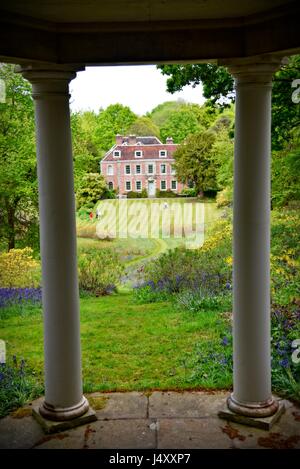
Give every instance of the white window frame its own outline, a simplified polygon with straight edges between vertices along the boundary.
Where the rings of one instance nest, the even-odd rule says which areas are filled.
[[[174,165],[171,165],[171,175],[176,175],[176,168],[175,170]]]
[[[116,158],[120,158],[121,156],[121,151],[119,150],[114,150],[113,153],[113,157]]]
[[[111,181],[109,181],[108,184],[108,189],[110,190],[114,190],[114,183]],[[111,188],[109,187],[111,184],[112,187]]]
[[[160,164],[160,174],[162,174],[166,175],[167,173],[167,165],[165,162],[164,164]],[[165,172],[162,172],[162,166],[165,166]]]
[[[140,180],[136,180],[135,182],[136,190],[137,192],[141,192],[142,190],[142,181]],[[140,189],[137,188],[137,184],[140,183]]]
[[[136,150],[135,153],[135,158],[142,158],[143,156],[143,151],[141,150]],[[140,153],[140,155],[136,155],[139,153]]]
[[[148,163],[147,166],[147,174],[150,175],[154,175],[155,173],[155,164],[153,163]],[[153,170],[152,172],[149,172],[149,166],[152,166]]]
[[[114,169],[113,165],[109,164],[107,167],[107,175],[110,176],[114,175]],[[111,168],[111,173],[110,171]]]
[[[127,175],[131,175],[131,165],[129,164],[125,164],[124,169],[124,174]],[[129,173],[127,173],[126,168],[129,167]]]
[[[131,181],[125,181],[125,190],[126,192],[130,192],[132,190],[132,186]],[[127,187],[128,182],[130,184],[130,188],[128,190]]]
[[[171,190],[177,191],[177,180],[173,180],[175,179],[171,180]],[[174,189],[172,186],[174,182],[176,187]]]
[[[162,191],[166,191],[167,189],[167,181],[165,180],[161,180],[160,183],[160,190]],[[162,188],[162,184],[164,181],[165,185],[165,188]]]
[[[163,158],[167,158],[167,150],[159,150],[159,157]]]
[[[137,175],[141,175],[142,173],[142,168],[141,164],[136,164],[135,167],[135,174]],[[140,172],[137,172],[137,166],[141,167],[140,168]]]

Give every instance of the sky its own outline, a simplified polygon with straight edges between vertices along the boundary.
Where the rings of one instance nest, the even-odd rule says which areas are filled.
[[[201,104],[205,101],[202,95],[202,89],[201,84],[195,88],[186,85],[182,91],[171,94],[166,91],[166,84],[167,76],[163,76],[159,70],[157,70],[155,65],[141,65],[139,66],[120,66],[88,67],[82,72],[78,72],[76,79],[72,81],[70,86],[71,94],[71,107],[72,111],[86,110],[95,110],[97,113],[100,107],[105,108],[111,104],[119,103],[130,107],[132,111],[139,115],[143,115],[162,102],[167,101],[176,100],[180,98],[188,102]]]

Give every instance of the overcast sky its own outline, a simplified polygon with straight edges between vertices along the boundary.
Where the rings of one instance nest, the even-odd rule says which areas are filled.
[[[181,98],[186,101],[201,104],[204,102],[201,85],[194,88],[187,86],[180,92],[172,94],[166,92],[166,83],[167,77],[162,75],[153,65],[144,65],[140,66],[123,66],[101,67],[87,67],[85,71],[78,73],[76,79],[72,81],[70,86],[71,94],[71,108],[73,111],[84,110],[91,110],[98,111],[100,107],[105,108],[111,104],[120,103],[128,106],[137,114],[142,115],[151,110],[160,103]]]

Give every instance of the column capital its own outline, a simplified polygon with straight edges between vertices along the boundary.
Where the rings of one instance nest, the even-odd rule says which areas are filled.
[[[223,60],[219,61],[219,64],[227,67],[229,71],[234,77],[237,85],[242,84],[264,84],[266,85],[271,84],[272,76],[280,67],[282,61],[281,57],[274,55],[265,55],[256,57],[240,58],[228,60]]]
[[[33,65],[28,65],[16,66],[16,72],[22,74],[33,86],[33,98],[37,99],[45,96],[50,97],[66,96],[69,97],[69,92],[68,87],[70,82],[76,77],[76,73],[85,69],[84,66],[54,65],[42,64]]]

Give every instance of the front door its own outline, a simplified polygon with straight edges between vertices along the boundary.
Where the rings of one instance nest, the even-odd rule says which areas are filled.
[[[148,181],[148,196],[150,197],[154,197],[155,195],[155,182],[153,181]]]

